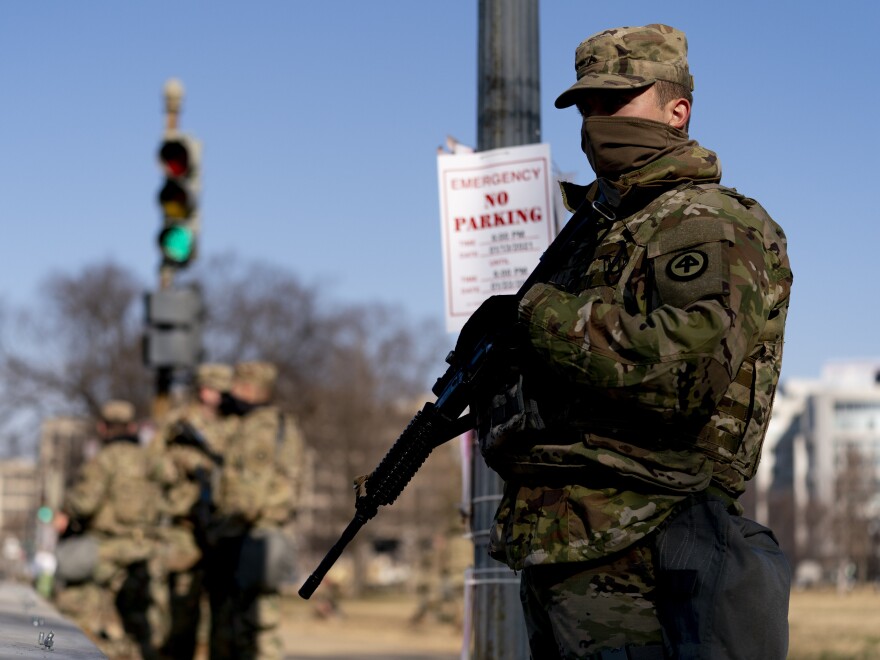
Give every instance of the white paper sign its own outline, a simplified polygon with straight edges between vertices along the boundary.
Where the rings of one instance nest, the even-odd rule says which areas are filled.
[[[465,154],[438,154],[438,164],[447,332],[458,332],[475,309],[490,295],[516,293],[536,265],[554,236],[552,180],[549,144],[536,144]]]

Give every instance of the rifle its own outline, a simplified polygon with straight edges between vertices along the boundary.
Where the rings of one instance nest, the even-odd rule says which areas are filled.
[[[202,467],[197,467],[193,475],[199,486],[199,496],[190,514],[195,526],[194,532],[199,545],[204,548],[208,546],[208,528],[210,524],[214,508],[213,479],[212,471]],[[179,420],[172,428],[170,443],[195,448],[212,461],[216,468],[222,467],[224,463],[224,457],[210,448],[206,439],[193,425],[184,420]]]
[[[175,423],[172,429],[170,443],[175,444],[192,447],[198,450],[213,462],[217,467],[221,467],[224,462],[223,456],[213,451],[210,447],[208,442],[200,432],[191,424],[184,419]]]
[[[314,571],[298,591],[300,598],[309,599],[348,544],[365,524],[377,514],[379,506],[392,504],[428,457],[432,450],[473,427],[473,414],[462,414],[471,402],[473,393],[484,387],[492,372],[494,354],[501,351],[507,343],[503,328],[492,327],[492,308],[485,303],[471,317],[460,335],[454,350],[447,355],[448,370],[436,382],[431,391],[438,397],[435,403],[428,402],[415,416],[372,473],[367,477],[365,494],[356,498],[354,517]],[[541,257],[539,263],[512,298],[520,300],[533,285],[546,280],[570,257],[576,247],[579,234],[599,215],[610,221],[615,219],[614,211],[604,202],[604,194],[594,202],[584,201]],[[489,301],[508,296],[493,296]]]

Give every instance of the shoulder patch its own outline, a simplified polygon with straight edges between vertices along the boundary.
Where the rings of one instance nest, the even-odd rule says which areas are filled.
[[[729,268],[725,258],[724,241],[715,241],[684,249],[659,255],[654,260],[655,283],[660,303],[683,309],[688,305],[698,300],[725,294]]]
[[[668,262],[666,268],[667,274],[672,280],[679,281],[685,281],[695,279],[704,273],[707,269],[709,265],[709,258],[706,252],[701,250],[693,249],[677,255]]]

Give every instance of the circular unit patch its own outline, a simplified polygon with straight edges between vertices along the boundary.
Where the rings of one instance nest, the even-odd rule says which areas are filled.
[[[674,257],[669,262],[666,267],[666,273],[670,279],[678,281],[685,281],[695,279],[705,272],[708,266],[708,259],[707,254],[699,250],[690,250]]]

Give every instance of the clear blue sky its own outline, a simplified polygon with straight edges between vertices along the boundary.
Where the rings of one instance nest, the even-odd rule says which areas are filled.
[[[443,295],[435,150],[448,133],[471,145],[476,141],[477,0],[166,1],[48,1],[4,3],[0,7],[0,186],[0,284],[6,304],[32,303],[40,281],[52,271],[77,272],[83,265],[112,258],[134,269],[149,286],[156,282],[159,172],[154,158],[163,126],[161,91],[166,78],[179,77],[187,88],[182,127],[205,142],[202,255],[230,253],[287,267],[309,284],[322,284],[331,300],[394,303],[414,319],[433,317],[442,323]],[[785,1],[694,2],[543,0],[540,7],[541,105],[543,136],[559,169],[586,183],[592,176],[579,146],[579,119],[575,109],[555,110],[552,100],[574,80],[574,49],[581,40],[603,28],[663,21],[687,32],[696,87],[691,135],[720,155],[726,183],[761,201],[787,232],[795,277],[782,378],[816,376],[826,359],[880,356],[877,266],[880,261],[880,225],[874,196],[878,139],[877,3],[869,0],[820,3]]]

